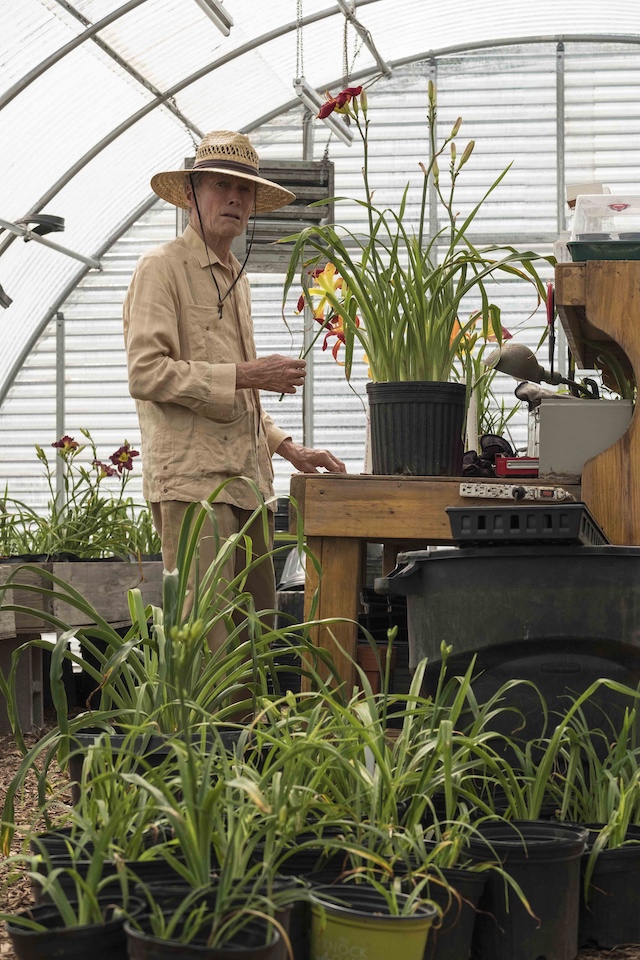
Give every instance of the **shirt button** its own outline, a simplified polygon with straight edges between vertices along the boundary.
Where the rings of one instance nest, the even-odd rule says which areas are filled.
[[[210,326],[208,325],[206,325],[206,330],[210,330]]]
[[[223,436],[223,440],[227,441],[229,436],[225,435]]]
[[[166,466],[165,464],[163,467],[163,471],[164,470],[166,471],[168,468],[167,464]]]

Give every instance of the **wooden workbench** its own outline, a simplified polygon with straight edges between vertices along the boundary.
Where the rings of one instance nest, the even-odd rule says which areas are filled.
[[[589,261],[584,263],[560,263],[555,268],[556,305],[572,353],[580,367],[591,369],[597,366],[602,369],[605,382],[611,386],[614,379],[606,358],[612,356],[620,364],[626,379],[635,385],[640,367],[640,261]],[[618,441],[586,463],[582,475],[582,497],[613,544],[640,545],[640,425],[636,409],[627,430]]]
[[[298,504],[308,545],[320,562],[323,576],[319,578],[311,563],[306,565],[305,618],[309,617],[314,592],[318,589],[318,608],[314,618],[320,620],[340,618],[344,621],[312,628],[312,642],[331,651],[338,674],[349,692],[357,679],[352,659],[356,656],[357,624],[368,542],[384,543],[384,573],[392,567],[398,549],[419,549],[427,545],[453,543],[446,507],[494,504],[500,502],[459,497],[460,482],[496,483],[495,479],[467,478],[395,477],[332,474],[298,475],[291,477],[291,496]],[[580,486],[565,486],[576,500],[580,499]],[[519,480],[521,484],[537,484],[537,480]]]

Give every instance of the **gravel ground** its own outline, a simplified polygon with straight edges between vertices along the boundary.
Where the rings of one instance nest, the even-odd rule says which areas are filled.
[[[12,737],[0,737],[0,801],[4,802],[6,789],[20,761],[21,756]],[[0,894],[0,910],[14,912],[32,903],[29,881],[23,878],[8,885],[3,884]],[[591,950],[587,949],[579,952],[577,960],[640,960],[640,946],[621,947],[610,951]],[[37,791],[34,777],[30,777],[27,782],[21,803],[16,808],[16,823],[24,825],[32,823],[37,809]],[[3,923],[0,926],[0,957],[4,960],[16,960]],[[66,780],[65,775],[58,774],[53,780],[56,787],[62,789]],[[13,848],[16,853],[20,847],[20,838],[15,838]],[[70,793],[61,793],[61,799],[70,803]],[[4,881],[6,868],[2,872]],[[34,736],[30,742],[36,741]]]

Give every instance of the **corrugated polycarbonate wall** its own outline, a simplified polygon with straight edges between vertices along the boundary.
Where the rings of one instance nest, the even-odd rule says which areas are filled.
[[[637,192],[640,176],[636,135],[629,132],[640,102],[640,55],[636,47],[572,44],[560,59],[555,43],[444,57],[437,61],[440,131],[444,136],[459,114],[464,119],[457,146],[459,152],[470,137],[477,141],[473,156],[460,179],[457,204],[463,217],[510,161],[514,162],[503,183],[487,202],[476,223],[476,242],[502,241],[549,254],[558,229],[557,128],[558,119],[556,93],[558,71],[564,71],[565,181],[603,180],[613,189]],[[136,261],[143,252],[176,235],[176,215],[172,207],[158,201],[104,256],[102,273],[89,273],[61,308],[65,318],[65,432],[78,437],[81,426],[91,430],[103,459],[126,438],[137,446],[139,435],[134,404],[127,392],[120,306]],[[377,205],[396,205],[407,182],[411,182],[408,218],[416,215],[421,181],[418,164],[428,157],[426,118],[429,63],[419,63],[398,69],[390,80],[382,80],[370,89],[372,182]],[[35,442],[47,448],[56,437],[56,323],[51,321],[11,388],[0,414],[0,485],[8,484],[11,495],[38,505],[48,498],[41,467],[34,454]],[[318,343],[314,352],[313,391],[314,445],[331,448],[355,472],[362,470],[364,453],[366,364],[357,356],[351,386],[345,382],[342,369]],[[290,331],[281,318],[282,276],[251,275],[258,354],[299,352],[302,333],[301,319],[293,314],[297,290],[286,310]],[[544,313],[527,284],[510,278],[492,286],[492,296],[501,307],[503,323],[521,341],[535,348],[545,325]],[[296,109],[251,134],[263,158],[302,158],[301,112]],[[328,149],[336,170],[336,194],[355,196],[361,188],[361,150],[332,140]],[[300,395],[280,401],[276,395],[264,395],[264,405],[279,424],[302,440],[302,403]],[[336,220],[358,230],[363,228],[362,211],[354,204],[336,204]],[[288,492],[289,465],[276,458],[277,492]],[[327,127],[315,124],[315,157],[320,160],[327,144]],[[520,412],[513,434],[520,448],[526,444],[526,416]],[[515,382],[502,377],[497,393],[511,406]],[[139,461],[129,490],[140,493]],[[543,278],[552,278],[552,268],[543,264]],[[547,363],[546,347],[539,351],[540,361]]]

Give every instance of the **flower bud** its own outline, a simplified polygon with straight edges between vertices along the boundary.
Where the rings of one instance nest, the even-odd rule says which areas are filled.
[[[455,163],[456,155],[456,146],[455,142],[452,141],[450,145],[451,161]]]
[[[450,139],[453,139],[458,133],[461,126],[462,121],[462,117],[458,117],[451,131],[450,135]]]
[[[437,162],[438,161],[434,159],[432,166],[432,173],[434,181],[437,182],[439,178],[439,167]]]
[[[360,105],[365,116],[366,116],[367,112],[368,101],[366,91],[363,87],[359,97]]]
[[[436,100],[436,88],[434,82],[430,79],[428,82],[428,99],[431,104],[435,104]]]
[[[473,151],[475,144],[475,140],[470,140],[466,147],[464,151],[460,160],[459,167],[460,168],[467,162],[471,155]]]

